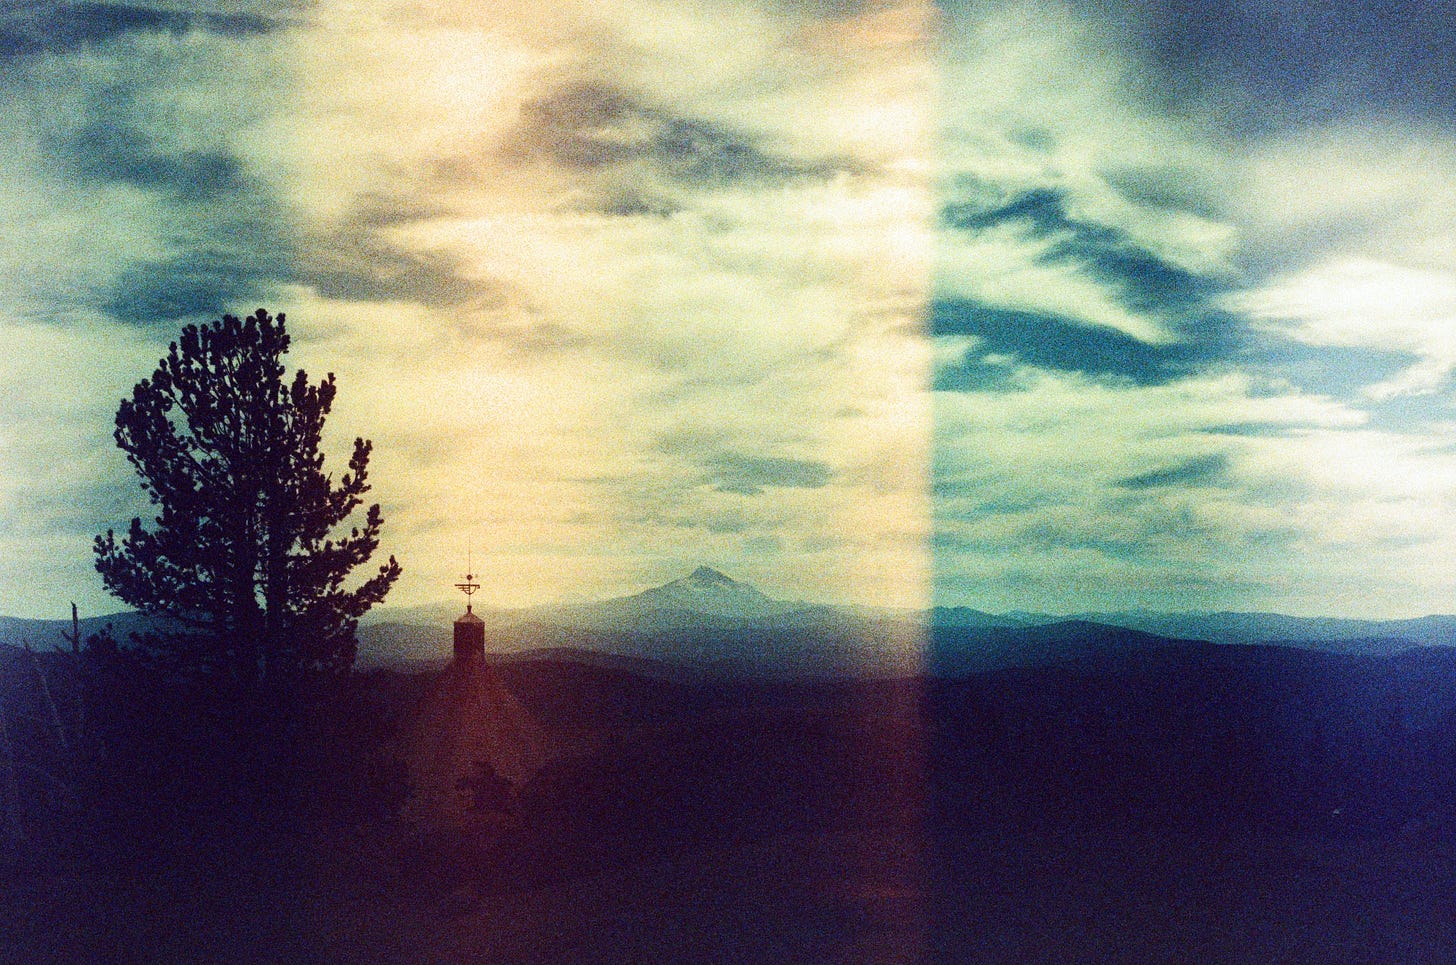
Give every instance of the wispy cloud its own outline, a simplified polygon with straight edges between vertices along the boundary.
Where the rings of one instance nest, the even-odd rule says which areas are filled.
[[[67,419],[53,418],[54,446],[101,455],[117,397],[151,368],[180,323],[265,304],[288,312],[295,365],[340,378],[332,432],[375,439],[374,493],[387,507],[386,539],[407,568],[395,595],[404,602],[441,596],[469,546],[501,604],[639,588],[705,556],[784,595],[912,603],[924,597],[926,356],[918,328],[927,274],[928,187],[924,161],[927,10],[912,3],[660,2],[515,4],[325,3],[288,6],[215,2],[83,8],[33,4],[3,20],[0,71],[0,224],[0,325],[27,332],[42,353],[78,336],[109,359],[106,378],[72,390]],[[27,552],[52,559],[70,586],[94,583],[82,531],[126,522],[101,517],[123,504],[63,494],[128,472],[98,461],[97,479],[48,480],[41,446],[13,435],[6,453],[10,483],[41,499]],[[17,565],[0,610],[26,609],[29,567]]]
[[[1173,466],[1141,473],[1118,480],[1116,484],[1124,489],[1139,490],[1173,486],[1202,486],[1217,482],[1226,476],[1228,465],[1228,458],[1219,453],[1190,459]]]
[[[936,339],[936,592],[941,598],[1015,607],[1024,599],[1073,610],[1127,605],[1348,611],[1356,577],[1349,550],[1382,578],[1361,592],[1359,606],[1374,614],[1438,608],[1442,590],[1426,557],[1452,549],[1452,505],[1428,481],[1454,468],[1437,442],[1452,426],[1449,226],[1456,212],[1446,180],[1450,90],[1417,53],[1450,29],[1414,3],[1379,16],[1373,5],[1135,4],[1028,3],[947,4],[947,103],[942,131],[942,213],[931,329]]]
[[[261,13],[269,7],[260,6],[259,12],[222,12],[144,5],[56,0],[24,0],[9,5],[0,17],[0,59],[62,53],[103,45],[129,35],[146,34],[168,34],[176,37],[195,31],[239,38],[270,32],[283,26],[286,21]],[[273,6],[275,12],[287,9],[285,4]]]

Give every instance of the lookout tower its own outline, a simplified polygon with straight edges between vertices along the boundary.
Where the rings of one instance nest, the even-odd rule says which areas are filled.
[[[460,663],[482,660],[484,649],[484,621],[472,612],[471,596],[480,589],[474,574],[467,572],[462,583],[454,585],[467,596],[467,612],[455,620],[453,632],[454,652],[455,660]]]
[[[454,660],[444,668],[412,721],[403,729],[396,747],[408,766],[412,788],[406,813],[416,819],[476,829],[493,826],[510,817],[510,787],[520,788],[554,755],[554,739],[504,684],[493,664],[484,659],[484,621],[472,612],[471,597],[481,588],[473,571],[455,586],[467,596],[467,612],[454,621]]]

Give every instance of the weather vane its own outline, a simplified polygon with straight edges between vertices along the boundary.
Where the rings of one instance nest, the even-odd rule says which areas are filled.
[[[467,614],[472,612],[471,596],[481,588],[480,584],[474,582],[475,576],[471,570],[473,570],[473,561],[472,557],[468,552],[468,571],[464,577],[464,582],[455,584],[455,587],[463,592],[467,597]]]

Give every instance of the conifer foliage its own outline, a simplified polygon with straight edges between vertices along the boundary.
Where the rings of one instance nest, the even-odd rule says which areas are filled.
[[[239,686],[286,686],[310,675],[346,673],[354,661],[358,618],[383,599],[401,571],[393,556],[357,588],[346,588],[348,574],[368,561],[378,546],[383,516],[375,503],[344,533],[367,491],[371,442],[356,437],[347,470],[336,483],[325,470],[321,435],[337,391],[333,374],[314,384],[301,369],[288,381],[282,358],[290,346],[284,317],[261,309],[244,320],[225,314],[220,321],[186,326],[150,378],[140,381],[117,411],[115,437],[158,510],[152,527],[134,518],[125,537],[110,531],[95,540],[96,565],[109,592],[168,627],[145,641],[161,660],[179,670],[230,681]]]

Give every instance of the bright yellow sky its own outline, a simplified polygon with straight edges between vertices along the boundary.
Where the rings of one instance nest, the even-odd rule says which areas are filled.
[[[341,387],[330,425],[338,454],[357,433],[374,440],[373,495],[385,505],[385,546],[405,567],[390,601],[401,605],[446,597],[472,551],[486,606],[631,592],[708,563],[783,597],[913,606],[927,601],[928,348],[922,330],[930,252],[925,11],[919,4],[867,4],[842,15],[731,3],[365,3],[325,1],[256,32],[195,21],[188,30],[123,32],[105,43],[37,55],[5,91],[31,114],[7,113],[5,164],[31,173],[43,193],[30,223],[65,226],[13,270],[66,262],[90,243],[75,221],[106,220],[114,243],[64,292],[33,284],[0,313],[40,358],[63,350],[105,374],[103,386],[41,387],[22,406],[48,420],[58,446],[95,455],[58,481],[40,440],[11,431],[4,440],[10,494],[46,518],[12,525],[9,544],[48,561],[0,564],[0,612],[43,612],[76,595],[100,610],[86,533],[125,523],[134,510],[123,492],[125,466],[107,444],[116,397],[149,370],[181,323],[98,298],[111,287],[160,289],[186,279],[200,258],[243,278],[221,304],[241,314],[260,304],[288,314],[295,366],[336,373]],[[146,180],[146,164],[177,178],[206,155],[237,169],[184,191]],[[107,148],[85,176],[66,170],[91,137]],[[54,156],[36,168],[19,155],[25,138],[43,140]],[[78,105],[74,118],[38,115],[61,99]],[[44,314],[71,300],[74,328]],[[58,586],[56,601],[34,599],[38,579]],[[1,425],[19,430],[27,417],[11,406]]]

